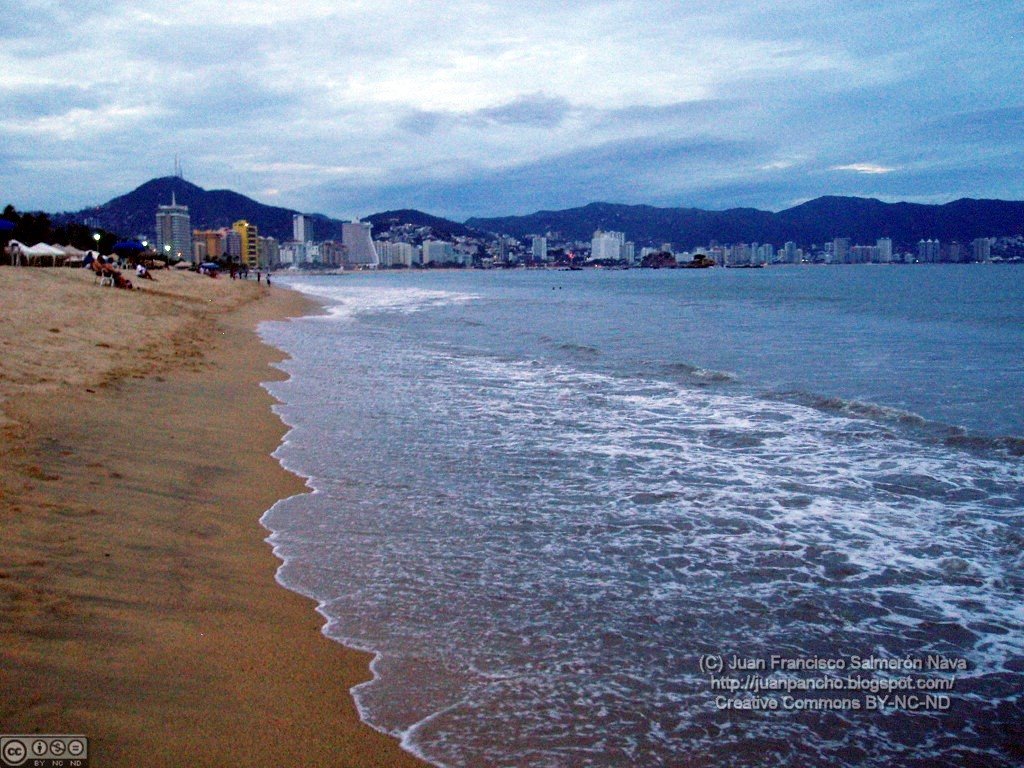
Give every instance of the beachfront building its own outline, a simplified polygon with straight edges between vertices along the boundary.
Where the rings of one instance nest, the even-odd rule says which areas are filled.
[[[922,263],[935,263],[940,261],[941,242],[936,239],[929,239],[927,240],[921,239],[918,244],[918,261]]]
[[[232,229],[239,237],[239,256],[241,264],[251,269],[260,268],[258,237],[258,228],[254,225],[245,220],[238,220],[232,225]]]
[[[216,230],[194,230],[192,234],[194,249],[197,254],[203,252],[203,260],[217,260],[223,257],[225,253],[225,236],[226,232],[223,228]]]
[[[548,249],[547,238],[542,236],[533,236],[531,243],[531,253],[534,262],[548,262]]]
[[[293,214],[293,242],[305,243],[313,240],[313,223],[310,217],[303,214]]]
[[[410,268],[418,256],[418,249],[410,243],[400,242],[392,244],[392,265],[395,266],[401,265]]]
[[[359,221],[342,223],[342,242],[347,250],[345,257],[344,265],[354,267],[375,267],[379,265],[379,258],[371,238],[372,224]]]
[[[241,238],[238,232],[233,229],[226,229],[224,232],[224,254],[231,263],[237,264],[241,262]]]
[[[991,254],[992,238],[977,238],[972,241],[972,251],[974,261],[984,263],[991,261]]]
[[[164,257],[174,261],[194,258],[192,243],[192,230],[188,207],[183,205],[178,205],[173,191],[171,205],[159,205],[156,214],[157,251]]]
[[[427,240],[423,242],[421,252],[422,264],[426,265],[431,263],[440,264],[455,262],[455,253],[452,244],[444,241]]]
[[[876,246],[878,253],[878,261],[881,263],[890,263],[893,259],[893,250],[892,239],[886,237],[876,239]]]
[[[616,261],[622,259],[625,242],[625,235],[621,232],[604,232],[598,229],[594,234],[591,243],[591,255],[590,260],[611,260]]]
[[[276,238],[259,236],[257,239],[258,245],[258,260],[260,265],[268,268],[280,266],[280,245]]]
[[[348,250],[342,241],[328,240],[319,244],[318,263],[328,266],[337,267],[341,267],[346,264]]]
[[[776,251],[774,245],[767,243],[758,245],[752,253],[756,263],[765,264],[769,264],[775,261],[776,255]]]
[[[279,264],[282,266],[297,266],[305,261],[305,251],[304,244],[291,241],[280,244],[279,253]]]
[[[834,238],[832,245],[829,262],[835,264],[843,264],[848,263],[850,248],[850,238]]]
[[[388,267],[411,267],[417,255],[417,248],[410,243],[400,242],[375,241],[374,245],[380,259],[381,266]]]
[[[634,243],[631,241],[627,241],[623,243],[621,251],[621,258],[628,264],[632,264],[636,263],[636,251]]]

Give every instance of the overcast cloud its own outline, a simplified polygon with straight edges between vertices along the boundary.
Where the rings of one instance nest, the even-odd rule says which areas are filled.
[[[602,201],[707,207],[752,206],[777,210],[820,194],[851,194],[933,203],[964,196],[1024,199],[1024,35],[1024,3],[1011,0],[969,3],[855,0],[620,2],[533,0],[514,3],[454,0],[444,4],[309,0],[277,5],[249,0],[103,1],[0,0],[0,201],[25,209],[74,210],[103,201],[171,171],[177,154],[189,180],[208,188],[231,188],[267,203],[341,216],[409,206],[456,218],[526,212]]]

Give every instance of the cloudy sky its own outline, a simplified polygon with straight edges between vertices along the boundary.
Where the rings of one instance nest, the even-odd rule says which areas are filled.
[[[407,206],[459,219],[575,206],[597,201],[718,208],[748,206],[777,210],[822,194],[845,194],[941,203],[963,196],[1024,200],[1024,1],[846,0],[709,0],[669,1],[449,0],[445,3],[345,0],[297,0],[272,4],[253,0],[0,0],[0,201],[22,209],[77,210],[131,190],[150,178],[171,174],[177,154],[187,179],[207,188],[230,188],[271,204],[344,217]]]

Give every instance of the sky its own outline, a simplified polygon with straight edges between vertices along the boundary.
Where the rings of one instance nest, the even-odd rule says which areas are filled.
[[[345,0],[298,0],[275,4],[253,0],[0,0],[0,202],[25,210],[69,211],[104,202],[153,178],[172,174],[177,156],[186,179],[208,189],[230,188],[268,204],[341,217],[409,207],[456,219],[567,208],[595,201],[707,208],[753,207],[777,211],[827,193],[940,203],[966,196],[1024,200],[1024,2],[1013,0],[959,2],[926,0],[721,0],[597,2],[449,0],[445,3]]]

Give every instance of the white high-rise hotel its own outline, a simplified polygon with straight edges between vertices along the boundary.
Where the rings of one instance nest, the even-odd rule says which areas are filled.
[[[342,241],[347,250],[345,257],[345,266],[352,266],[375,267],[379,265],[379,258],[371,238],[372,224],[358,221],[343,223]]]
[[[621,232],[604,232],[598,229],[593,236],[591,246],[591,260],[600,260],[605,259],[618,260],[623,258],[623,252],[625,244],[625,235]]]
[[[177,204],[173,190],[171,205],[159,205],[156,215],[156,233],[157,249],[161,257],[173,260],[193,259],[192,231],[188,207]]]
[[[531,249],[532,257],[534,261],[545,262],[548,260],[548,249],[546,237],[540,236],[532,236]]]

